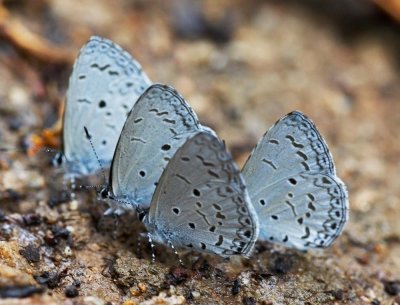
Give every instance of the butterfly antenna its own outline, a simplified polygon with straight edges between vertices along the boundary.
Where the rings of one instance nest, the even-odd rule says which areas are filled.
[[[51,153],[59,153],[63,156],[65,155],[61,152],[55,149],[49,148],[42,148],[44,149],[40,149],[44,151],[44,152]]]
[[[96,189],[100,186],[96,185],[80,185],[80,187],[79,185],[80,189],[86,189],[84,190],[89,189]]]
[[[107,180],[104,169],[99,158],[97,153],[91,140],[91,137],[86,126],[84,126],[84,130],[86,135],[86,137],[89,141],[92,149],[97,160],[103,176],[104,181],[104,185],[107,185]]]

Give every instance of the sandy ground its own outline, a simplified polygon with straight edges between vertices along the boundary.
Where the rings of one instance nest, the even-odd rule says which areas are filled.
[[[58,120],[73,60],[81,45],[93,34],[108,37],[122,45],[140,62],[152,81],[171,84],[183,95],[204,123],[212,127],[227,143],[238,163],[242,165],[260,136],[281,116],[295,109],[300,110],[312,118],[327,141],[336,162],[338,174],[347,184],[350,198],[350,219],[343,234],[331,248],[323,251],[303,253],[264,243],[257,244],[256,252],[251,259],[232,258],[229,262],[214,256],[181,253],[186,267],[180,267],[172,252],[162,246],[156,247],[157,263],[151,263],[149,246],[142,245],[142,251],[137,250],[137,235],[143,228],[132,228],[130,214],[117,220],[101,216],[107,206],[97,201],[94,192],[78,191],[76,201],[65,200],[62,190],[62,175],[50,166],[51,153],[40,153],[31,158],[21,151],[11,150],[0,154],[0,304],[311,304],[400,304],[400,196],[399,131],[400,116],[399,55],[400,39],[399,26],[371,5],[357,1],[326,5],[317,4],[313,1],[298,2],[258,1],[203,1],[199,9],[185,1],[118,1],[92,0],[82,1],[42,0],[33,2],[5,1],[9,17],[3,17],[0,45],[0,147],[24,147],[32,134],[39,134]],[[7,26],[13,30],[17,24],[44,41],[29,40],[23,31],[7,33]]]

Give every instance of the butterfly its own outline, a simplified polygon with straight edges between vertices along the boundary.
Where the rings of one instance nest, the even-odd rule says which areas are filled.
[[[240,172],[222,142],[209,132],[199,131],[186,140],[170,160],[159,181],[151,201],[148,212],[143,216],[143,221],[152,239],[157,242],[194,250],[198,252],[210,252],[225,257],[233,255],[240,255],[248,257],[251,253],[258,236],[259,227],[257,214],[252,205],[243,179]]]
[[[148,208],[152,197],[162,173],[175,152],[186,140],[190,136],[199,131],[213,132],[207,127],[201,125],[196,115],[180,94],[174,88],[160,84],[152,84],[140,97],[129,114],[118,140],[110,171],[109,188],[102,191],[104,197],[110,196],[117,205],[117,209],[111,208],[108,213],[117,211],[122,212],[127,207],[138,208],[142,210]]]
[[[348,218],[349,203],[347,190],[341,179],[337,177],[333,159],[325,142],[312,121],[299,111],[295,111],[279,119],[264,135],[256,146],[242,169],[242,173],[248,187],[249,193],[260,222],[260,240],[265,240],[302,250],[313,248],[324,248],[330,246],[341,233]]]
[[[79,176],[91,174],[99,170],[99,162],[107,168],[111,163],[119,135],[128,114],[137,99],[151,83],[138,62],[119,46],[108,39],[93,36],[81,50],[74,64],[73,70],[69,81],[63,118],[62,139],[62,153],[56,157],[56,163],[63,164],[67,175]],[[94,157],[89,138],[96,149],[98,160]],[[88,138],[84,131],[85,126],[91,135]]]

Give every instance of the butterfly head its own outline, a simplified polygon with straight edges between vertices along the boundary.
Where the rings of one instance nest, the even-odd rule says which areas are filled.
[[[148,223],[148,218],[149,208],[144,208],[139,205],[136,205],[135,209],[138,216],[138,219],[143,223]]]
[[[66,160],[64,156],[64,155],[60,152],[56,154],[52,160],[52,162],[53,166],[58,167],[59,167],[64,164]]]
[[[102,186],[102,187],[98,192],[98,196],[99,194],[100,199],[112,199],[113,196],[112,195],[110,191],[110,190],[109,186]]]
[[[146,212],[142,211],[138,211],[138,219],[142,222],[143,222],[146,216]]]

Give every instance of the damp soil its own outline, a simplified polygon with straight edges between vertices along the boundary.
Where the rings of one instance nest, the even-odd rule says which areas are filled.
[[[0,253],[0,304],[314,304],[400,304],[400,137],[400,73],[399,68],[400,26],[377,6],[367,1],[314,1],[204,1],[200,3],[181,0],[170,1],[41,0],[37,1],[3,1],[0,7]],[[235,257],[229,260],[190,252],[179,253],[185,265],[181,267],[173,252],[162,246],[156,246],[156,262],[152,264],[150,247],[144,241],[138,246],[138,238],[144,230],[131,214],[116,218],[102,216],[108,204],[98,201],[94,190],[76,189],[76,199],[71,199],[71,192],[63,189],[62,173],[51,166],[52,152],[26,153],[33,141],[43,140],[43,147],[61,148],[57,142],[63,101],[74,58],[89,36],[94,34],[107,37],[122,45],[140,62],[152,81],[173,85],[194,109],[203,123],[213,128],[225,141],[239,165],[243,164],[260,136],[281,116],[294,110],[301,110],[314,121],[325,138],[335,159],[338,174],[347,185],[350,198],[350,219],[343,233],[331,248],[321,251],[301,252],[266,243],[258,243],[251,259]],[[102,177],[92,177],[77,184],[92,185]]]

